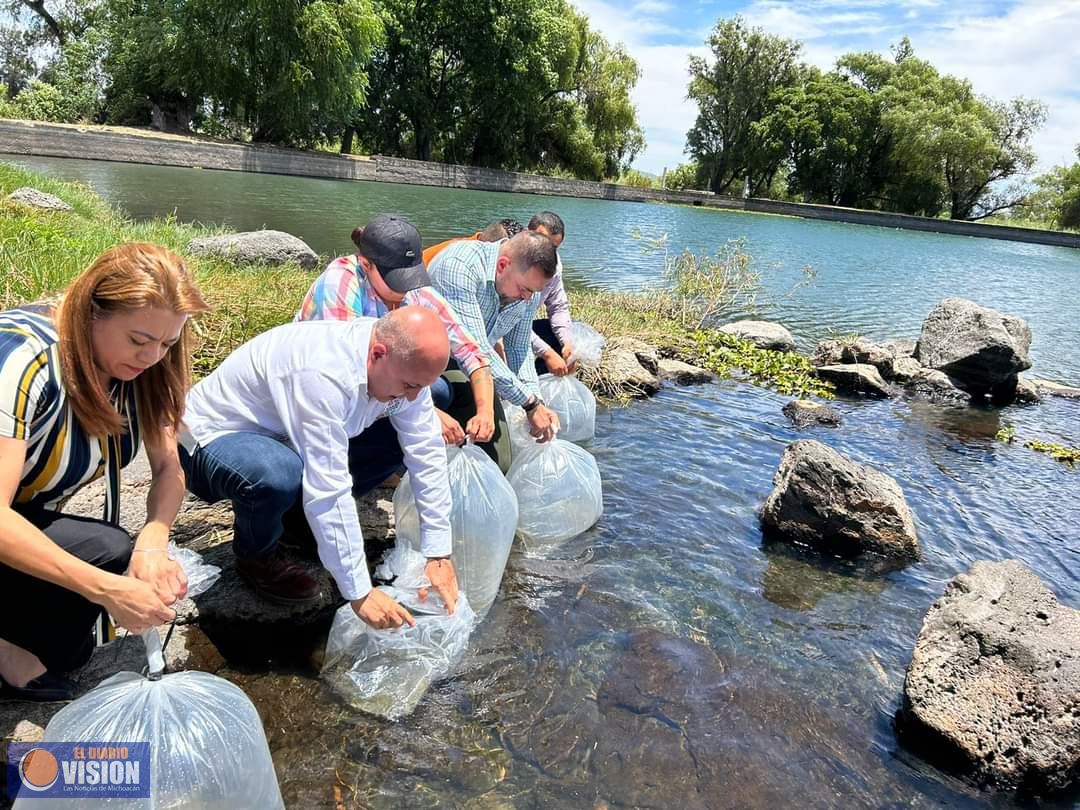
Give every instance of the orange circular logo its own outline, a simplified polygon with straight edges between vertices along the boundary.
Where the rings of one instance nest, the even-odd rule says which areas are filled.
[[[42,748],[35,748],[27,752],[20,761],[19,768],[20,778],[24,785],[32,790],[39,791],[45,791],[54,784],[59,774],[59,764],[54,754],[49,750]]]

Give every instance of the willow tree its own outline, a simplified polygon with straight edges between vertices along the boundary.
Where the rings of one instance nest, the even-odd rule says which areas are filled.
[[[795,86],[799,78],[798,56],[801,46],[798,42],[766,33],[760,28],[748,27],[740,17],[719,20],[707,40],[711,57],[690,57],[688,97],[698,104],[698,116],[687,136],[687,151],[708,179],[710,189],[718,193],[741,191],[745,179],[752,197],[769,188],[786,154],[756,126],[772,110],[772,96],[782,89]]]
[[[109,43],[106,67],[110,80],[108,96],[115,100],[114,111],[137,109],[137,102],[175,108],[181,124],[185,116],[210,115],[225,127],[235,127],[257,141],[304,146],[339,134],[364,103],[368,84],[366,67],[383,31],[369,0],[112,0],[107,28]]]

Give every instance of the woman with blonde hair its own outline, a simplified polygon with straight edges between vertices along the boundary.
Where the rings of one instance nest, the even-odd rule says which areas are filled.
[[[123,244],[105,252],[71,284],[58,305],[29,305],[0,313],[0,591],[5,595],[0,617],[0,697],[28,700],[70,700],[74,684],[62,675],[87,662],[94,646],[94,628],[106,611],[116,623],[135,633],[175,617],[170,605],[187,593],[183,571],[167,554],[168,536],[186,489],[174,441],[190,379],[190,318],[209,309],[181,258],[166,249],[150,244]],[[134,541],[119,525],[119,472],[136,454],[144,442],[152,473],[145,526]],[[101,520],[61,514],[62,503],[80,488],[103,475],[107,486]]]

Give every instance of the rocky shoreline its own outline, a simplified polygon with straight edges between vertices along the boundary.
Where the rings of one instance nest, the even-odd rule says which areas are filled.
[[[895,722],[898,741],[930,762],[984,787],[1036,796],[1071,790],[1080,782],[1080,611],[1063,603],[1019,561],[975,561],[969,571],[954,578],[927,613],[907,673]],[[816,375],[845,396],[874,398],[907,397],[950,407],[1032,404],[1047,396],[1080,398],[1080,389],[1021,376],[1029,367],[1030,330],[1022,320],[960,299],[946,299],[929,313],[918,340],[869,341],[863,338],[821,341],[811,359]],[[282,667],[315,668],[334,611],[342,602],[327,577],[323,602],[300,611],[269,604],[257,598],[236,576],[231,563],[231,510],[227,504],[208,505],[188,496],[176,522],[173,540],[222,568],[222,579],[202,597],[182,602],[166,656],[169,670],[197,669],[219,673]],[[760,514],[764,539],[787,543],[808,554],[863,556],[881,561],[871,576],[919,563],[920,547],[913,515],[897,482],[884,472],[859,463],[814,440],[800,440],[788,445]],[[582,377],[600,397],[650,397],[667,383],[682,385],[706,383],[718,375],[690,362],[698,357],[622,335],[609,339],[597,370]],[[76,678],[82,694],[114,671],[141,670],[146,660],[140,639],[126,637],[100,648]],[[272,260],[258,253],[262,244],[280,261],[303,262],[304,248],[279,237],[241,241],[231,238],[188,247],[245,262]],[[392,490],[384,487],[357,504],[367,547],[374,557],[394,542]],[[6,741],[38,740],[56,705],[0,703],[0,728]],[[150,471],[142,455],[123,472],[121,525],[133,534],[143,526]],[[794,353],[796,342],[780,324],[742,320],[717,330],[767,352]],[[841,415],[824,403],[797,398],[783,407],[785,413],[799,429],[839,428]],[[99,516],[104,496],[100,480],[68,501],[66,511]]]

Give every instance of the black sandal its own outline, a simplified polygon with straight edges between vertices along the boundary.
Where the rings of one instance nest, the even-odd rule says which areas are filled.
[[[40,702],[67,702],[74,699],[76,686],[74,682],[65,677],[46,672],[27,683],[25,687],[16,687],[0,679],[0,700]]]

